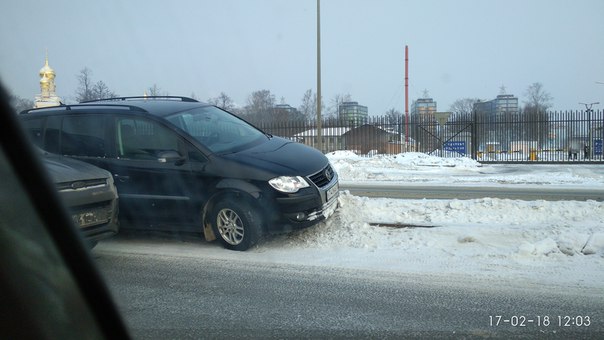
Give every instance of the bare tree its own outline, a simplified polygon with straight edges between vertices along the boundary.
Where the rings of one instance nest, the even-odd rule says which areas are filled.
[[[535,82],[528,87],[525,93],[526,99],[522,117],[524,121],[525,131],[525,137],[531,140],[538,141],[539,145],[544,145],[546,142],[549,129],[549,118],[547,111],[551,106],[551,102],[553,99],[550,94],[543,89],[543,85],[539,82]]]
[[[474,109],[474,105],[480,100],[476,98],[461,98],[452,103],[448,110],[452,113],[451,121],[468,121],[472,120],[472,113]]]
[[[304,117],[308,120],[316,119],[316,111],[317,107],[316,98],[316,94],[313,94],[312,90],[308,89],[304,94],[302,100],[301,107],[300,105],[299,110]]]
[[[106,84],[102,81],[98,81],[93,87],[92,91],[94,98],[94,99],[98,99],[111,98],[117,97],[117,94],[110,90]]]
[[[396,124],[401,122],[401,118],[402,116],[401,112],[397,110],[394,108],[390,108],[390,109],[386,111],[385,115],[387,120],[390,124]]]
[[[118,96],[115,92],[111,91],[108,87],[103,81],[99,81],[95,83],[92,80],[92,71],[86,67],[81,70],[79,75],[77,76],[79,84],[78,88],[76,91],[76,100],[79,102],[102,99],[107,98],[117,97]]]
[[[79,71],[81,72],[77,76],[78,81],[79,85],[76,91],[76,101],[80,102],[94,100],[93,89],[94,85],[92,79],[92,71],[86,67]]]
[[[152,96],[168,96],[169,94],[168,92],[164,91],[162,93],[161,88],[158,87],[157,84],[153,84],[152,86],[147,89],[147,95]]]
[[[23,98],[15,95],[10,95],[9,100],[11,105],[15,111],[17,113],[22,112],[21,111],[30,109],[34,107],[34,101],[30,99]]]
[[[221,92],[218,96],[211,98],[208,99],[207,102],[212,105],[214,105],[227,111],[232,111],[234,108],[234,103],[232,99],[224,92]]]
[[[329,108],[327,109],[328,116],[334,117],[338,117],[339,119],[339,108],[342,103],[352,101],[351,96],[351,95],[347,93],[348,94],[337,94],[331,99]]]
[[[275,96],[268,90],[260,90],[254,92],[248,97],[246,109],[246,114],[254,117],[258,119],[266,119],[270,120],[272,116],[273,109],[275,105]]]
[[[525,95],[527,98],[525,102],[525,114],[527,111],[534,112],[544,112],[551,107],[551,102],[553,99],[551,95],[543,89],[543,85],[539,82],[535,82],[529,86],[525,92]]]

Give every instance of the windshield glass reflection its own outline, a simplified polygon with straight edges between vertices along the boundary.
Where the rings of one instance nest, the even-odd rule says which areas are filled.
[[[250,147],[256,144],[266,137],[264,133],[246,122],[224,111],[212,106],[207,106],[181,112],[169,117],[168,120],[174,124],[187,132],[199,142],[214,153],[233,153]]]

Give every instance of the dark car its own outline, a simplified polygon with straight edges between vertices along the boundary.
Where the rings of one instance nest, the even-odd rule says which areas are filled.
[[[130,339],[129,333],[106,283],[82,241],[81,233],[77,230],[59,197],[41,159],[39,150],[32,148],[24,134],[15,114],[8,104],[8,97],[0,83],[0,176],[3,182],[0,189],[0,288],[2,292],[0,300],[0,339]]]
[[[314,148],[267,134],[238,117],[216,107],[183,97],[128,97],[24,111],[20,116],[34,143],[47,151],[76,158],[110,171],[114,177],[120,197],[120,220],[130,225],[175,231],[203,231],[207,240],[220,239],[226,248],[237,250],[245,250],[254,244],[266,233],[282,232],[311,226],[330,216],[337,209],[338,177],[324,155]]]
[[[41,151],[41,159],[57,190],[72,218],[74,225],[78,227],[91,248],[95,246],[99,240],[113,236],[118,232],[118,194],[111,174],[107,171],[87,163]]]

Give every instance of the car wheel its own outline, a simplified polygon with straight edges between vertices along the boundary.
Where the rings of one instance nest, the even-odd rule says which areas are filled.
[[[217,235],[225,248],[233,250],[242,251],[246,250],[258,242],[261,236],[262,225],[260,216],[254,209],[247,204],[236,203],[231,200],[220,201],[214,208],[211,220],[215,235]]]

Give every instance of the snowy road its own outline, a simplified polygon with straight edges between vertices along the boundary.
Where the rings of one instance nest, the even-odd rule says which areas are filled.
[[[411,275],[365,270],[352,270],[301,265],[273,264],[251,260],[243,253],[221,259],[206,256],[209,248],[216,248],[209,244],[181,244],[177,241],[165,240],[153,252],[143,251],[145,242],[151,248],[157,240],[121,241],[121,247],[100,248],[93,253],[135,338],[145,339],[254,338],[446,338],[476,337],[571,338],[598,339],[604,331],[601,312],[604,308],[604,302],[598,294],[586,294],[570,290],[543,290],[538,285],[530,288],[507,284],[477,285],[471,282],[458,282],[428,275]],[[565,326],[565,316],[581,317],[582,325]],[[171,252],[166,244],[181,248],[180,252]]]

